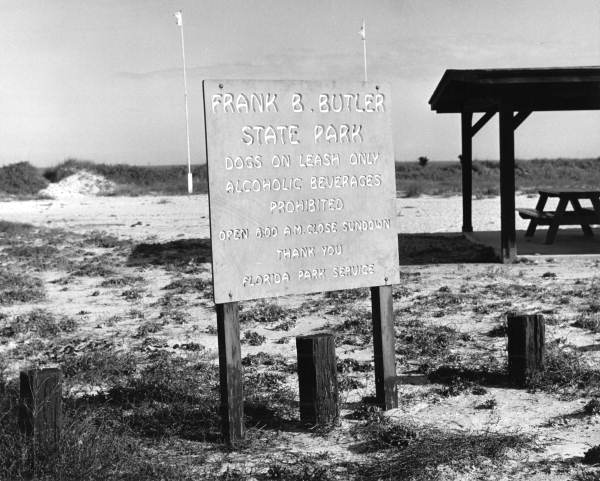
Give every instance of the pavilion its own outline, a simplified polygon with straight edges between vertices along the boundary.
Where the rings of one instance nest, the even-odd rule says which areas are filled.
[[[515,198],[515,159],[514,132],[525,119],[534,111],[600,110],[600,67],[569,67],[557,68],[446,70],[429,101],[431,109],[439,113],[460,113],[462,145],[461,162],[462,168],[463,232],[472,232],[472,139],[495,114],[499,115],[501,225],[500,254],[503,262],[513,262],[516,258]],[[472,119],[475,113],[482,114],[474,124]]]

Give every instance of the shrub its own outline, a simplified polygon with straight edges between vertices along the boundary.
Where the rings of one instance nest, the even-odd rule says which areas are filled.
[[[545,366],[543,371],[535,373],[528,382],[529,389],[533,391],[538,390],[543,390],[555,393],[561,390],[564,395],[573,395],[587,392],[591,392],[597,394],[600,381],[600,371],[589,366],[581,357],[578,353],[567,346],[560,346],[558,342],[551,342],[546,346]]]
[[[36,302],[45,299],[45,291],[43,283],[41,279],[24,274],[20,274],[9,270],[4,270],[0,268],[0,305],[6,305],[21,302]]]
[[[19,195],[33,195],[48,185],[47,179],[46,181],[37,169],[27,162],[18,162],[20,163],[11,164],[0,168],[0,193]]]
[[[153,334],[158,332],[163,329],[163,325],[161,323],[154,321],[146,321],[138,326],[137,332],[134,337],[141,338],[145,337],[149,334]]]
[[[117,191],[118,195],[138,195],[150,192],[169,194],[182,194],[187,192],[187,168],[183,165],[155,166],[140,166],[121,164],[106,164],[74,159],[68,159],[58,165],[45,170],[43,176],[51,182],[57,182],[81,170],[87,170],[102,176],[118,185]],[[197,165],[192,168],[194,183],[194,193],[207,193],[207,174],[206,165]]]
[[[413,198],[418,197],[421,195],[423,190],[421,182],[416,181],[410,183],[406,186],[405,195],[405,197],[409,198]]]
[[[73,332],[77,325],[76,321],[72,318],[66,316],[58,317],[51,312],[46,310],[37,308],[32,310],[26,314],[17,315],[10,324],[10,331],[11,335],[19,333],[25,334],[28,333],[35,333],[38,337],[47,338],[55,336],[61,332]]]
[[[246,331],[243,338],[241,342],[253,346],[257,346],[261,345],[266,341],[266,337],[257,333],[256,331]]]
[[[12,222],[0,220],[0,233],[5,234],[12,236],[17,235],[23,235],[27,233],[34,229],[34,226],[26,223]]]
[[[259,322],[263,323],[268,322],[283,321],[288,318],[296,319],[296,317],[292,309],[282,307],[278,304],[265,301],[260,301],[252,307],[248,309],[241,310],[239,317],[240,323]]]
[[[403,321],[399,323],[400,329],[396,342],[396,353],[408,359],[416,359],[429,358],[424,361],[440,361],[450,354],[450,350],[452,346],[458,338],[458,334],[456,330],[448,326],[439,326],[427,325],[418,319],[414,318]]]

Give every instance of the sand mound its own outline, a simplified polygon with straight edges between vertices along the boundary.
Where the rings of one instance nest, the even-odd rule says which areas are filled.
[[[49,186],[39,192],[39,194],[55,198],[59,198],[85,196],[91,196],[109,194],[115,190],[116,184],[108,180],[102,176],[85,170],[81,170],[63,179],[59,182],[50,184]]]

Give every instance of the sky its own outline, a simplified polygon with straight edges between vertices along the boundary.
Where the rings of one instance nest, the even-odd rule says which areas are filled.
[[[202,93],[202,79],[242,79],[363,80],[362,40],[358,34],[363,18],[366,22],[369,80],[391,84],[393,106],[392,121],[396,160],[415,161],[421,155],[433,160],[456,160],[460,150],[460,120],[458,114],[435,114],[427,103],[445,69],[574,66],[600,65],[600,0],[288,0],[0,0],[0,165],[26,160],[37,166],[52,166],[69,157],[108,163],[155,164],[186,164],[185,121],[180,33],[172,13],[183,10],[189,97],[192,164],[205,162]],[[516,131],[517,158],[600,157],[600,114],[596,112],[565,113],[535,113]],[[473,158],[498,159],[498,131],[496,117],[474,139]]]

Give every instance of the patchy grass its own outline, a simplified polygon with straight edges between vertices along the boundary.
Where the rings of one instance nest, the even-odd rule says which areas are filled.
[[[31,303],[38,302],[44,299],[46,295],[44,285],[41,279],[25,274],[19,273],[0,267],[0,305],[8,305],[16,303]]]
[[[197,479],[190,474],[191,464],[181,460],[175,464],[165,456],[157,455],[144,439],[139,437],[123,420],[127,418],[111,411],[110,402],[100,406],[95,404],[97,398],[89,397],[84,400],[66,397],[64,404],[62,429],[58,452],[51,456],[46,456],[43,452],[26,450],[26,440],[17,428],[18,392],[17,382],[6,383],[0,378],[0,446],[0,479],[12,480],[29,479],[38,479],[42,481],[83,479],[97,481],[111,480],[174,479],[190,480]],[[195,456],[199,463],[203,460],[203,453],[196,448]],[[176,380],[182,376],[173,376]]]
[[[108,403],[110,416],[121,422],[137,435],[158,439],[171,436],[189,440],[219,439],[218,396],[218,370],[200,353],[193,352],[185,357],[179,357],[158,351],[151,364],[120,380],[104,395],[95,400],[101,404]],[[120,413],[123,408],[128,413],[123,417]]]
[[[78,277],[113,277],[117,274],[113,268],[106,265],[106,260],[101,257],[97,257],[95,258],[82,260],[81,262],[75,264],[74,268],[70,273],[71,276]]]
[[[162,311],[166,311],[173,310],[185,307],[188,304],[186,299],[178,295],[174,295],[173,293],[169,293],[164,296],[158,299],[157,303],[155,305],[162,307]]]
[[[397,332],[396,337],[396,352],[399,356],[401,362],[405,362],[409,360],[418,360],[424,365],[433,366],[438,365],[446,360],[451,353],[451,349],[456,347],[460,337],[458,332],[453,328],[449,326],[434,326],[426,323],[416,318],[405,319],[400,316],[396,316],[395,323]]]
[[[181,325],[188,323],[192,321],[192,317],[189,313],[179,309],[167,309],[161,311],[159,315],[160,320],[165,323],[171,323]]]
[[[121,292],[121,296],[125,299],[129,301],[135,301],[140,299],[144,296],[145,292],[143,288],[133,287],[134,288],[127,289]]]
[[[343,345],[364,346],[370,343],[372,338],[372,326],[371,311],[360,308],[354,308],[347,311],[342,317],[344,320],[341,324],[334,327],[336,334],[335,343],[339,346]]]
[[[358,452],[378,452],[368,462],[357,464],[356,469],[361,480],[398,479],[413,481],[440,481],[445,480],[448,472],[473,474],[475,465],[485,470],[485,466],[493,469],[494,463],[501,462],[508,450],[520,450],[532,442],[530,437],[523,435],[482,432],[466,433],[447,432],[440,429],[421,427],[411,423],[390,421],[377,413],[368,420],[354,429],[355,438],[361,440],[355,448]]]
[[[600,371],[589,366],[587,362],[571,347],[562,345],[561,339],[546,344],[545,368],[528,380],[527,386],[531,391],[542,390],[554,393],[559,393],[565,396],[570,397],[577,395],[588,394],[596,395],[600,394],[599,388],[600,384]]]
[[[244,369],[244,387],[245,403],[244,410],[248,425],[260,428],[267,428],[279,430],[299,429],[299,416],[297,398],[297,394],[287,383],[289,373],[281,372],[273,368],[265,369],[259,366],[249,366]]]
[[[22,236],[29,233],[36,228],[32,225],[27,223],[12,222],[0,220],[0,234],[3,234],[0,237],[17,236]]]
[[[148,336],[148,334],[154,334],[161,331],[163,328],[163,324],[156,321],[146,321],[139,325],[134,337],[139,338],[144,338]]]
[[[266,337],[263,335],[261,335],[255,331],[245,331],[241,341],[242,344],[247,344],[253,346],[258,346],[264,344],[266,341]]]
[[[263,367],[267,367],[278,371],[296,373],[296,365],[290,365],[282,355],[278,354],[271,354],[263,352],[258,352],[260,353],[246,355],[242,360],[242,365],[248,367],[256,368]]]
[[[447,363],[435,367],[423,365],[421,367],[431,381],[445,384],[447,386],[439,393],[446,396],[456,396],[467,390],[476,395],[484,395],[488,391],[481,386],[488,386],[509,387],[509,382],[507,372],[507,366],[499,361],[491,355],[487,356],[473,355],[462,358],[447,359]]]
[[[104,280],[100,283],[100,287],[111,288],[129,286],[133,286],[137,284],[145,284],[146,280],[141,276],[124,275],[126,276],[118,276],[110,277]]]
[[[368,288],[359,288],[355,289],[351,289],[336,291],[329,291],[324,293],[324,297],[331,300],[335,302],[357,302],[355,301],[366,299],[370,297],[370,292]]]
[[[62,251],[53,245],[47,244],[41,245],[15,245],[4,248],[3,253],[19,263],[22,266],[28,267],[37,271],[54,270],[68,270],[73,268],[74,264],[73,260]]]
[[[588,330],[596,334],[600,332],[600,316],[596,313],[591,314],[580,314],[577,319],[573,322],[572,326],[575,327]]]
[[[174,280],[161,289],[172,291],[172,294],[184,294],[191,293],[196,294],[200,293],[206,297],[212,297],[212,282],[206,279],[195,277],[188,277],[184,278],[179,278]]]
[[[42,338],[50,338],[59,334],[73,332],[77,326],[77,321],[71,317],[63,316],[58,316],[51,312],[44,309],[36,308],[25,314],[16,315],[1,332],[6,336],[8,334],[12,336],[20,334],[33,334]]]
[[[189,480],[193,479],[184,463],[173,465],[160,460],[148,450],[140,440],[134,438],[125,430],[116,433],[112,423],[105,421],[100,415],[78,410],[67,410],[63,416],[63,426],[58,454],[47,458],[39,453],[29,461],[22,462],[21,456],[26,444],[24,437],[19,433],[14,423],[5,422],[0,437],[0,479],[15,480],[25,479],[52,480],[88,480],[93,481],[147,479],[176,479]]]
[[[413,298],[410,303],[400,309],[399,312],[411,315],[417,315],[422,317],[424,313],[431,313],[431,317],[442,317],[459,312],[466,307],[465,305],[474,302],[474,296],[472,292],[463,292],[453,293],[447,286],[443,286],[433,293],[417,295]]]
[[[267,323],[284,321],[287,319],[296,319],[296,312],[292,309],[284,307],[279,304],[272,302],[261,300],[248,309],[242,308],[239,314],[239,319],[241,324],[260,323]]]
[[[72,350],[64,350],[55,360],[60,366],[65,377],[65,383],[68,388],[75,386],[88,385],[94,386],[98,385],[113,384],[134,375],[139,363],[139,359],[131,353],[116,352],[113,346],[90,346],[79,352]]]
[[[121,247],[129,245],[129,241],[119,240],[116,236],[99,231],[93,231],[84,237],[84,242],[88,245],[95,247],[106,248],[110,248]]]

